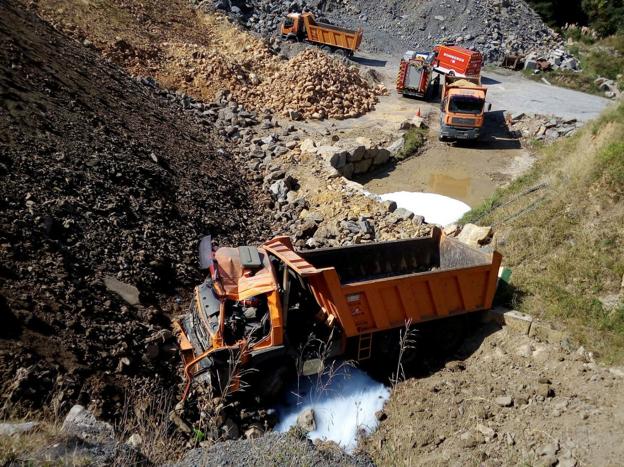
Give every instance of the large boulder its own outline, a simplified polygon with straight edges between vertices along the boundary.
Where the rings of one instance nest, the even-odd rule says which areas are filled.
[[[74,405],[67,415],[61,427],[61,431],[66,434],[74,435],[85,441],[94,442],[110,442],[114,441],[114,429],[110,424],[96,419],[95,416],[81,405]]]
[[[457,238],[462,242],[470,246],[475,247],[479,247],[488,243],[492,236],[492,228],[489,226],[483,227],[472,224],[466,224],[460,233]]]
[[[319,156],[333,167],[338,170],[344,167],[347,161],[347,151],[341,148],[333,146],[321,146],[316,148],[316,152]]]

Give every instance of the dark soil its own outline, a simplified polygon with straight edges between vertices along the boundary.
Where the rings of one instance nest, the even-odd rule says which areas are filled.
[[[0,3],[0,320],[0,381],[2,395],[10,409],[53,409],[65,412],[75,401],[90,405],[97,415],[111,418],[119,414],[124,402],[124,394],[139,388],[156,391],[176,388],[178,355],[169,331],[171,314],[179,310],[187,292],[203,278],[197,267],[196,249],[199,238],[210,232],[220,245],[255,242],[266,232],[263,194],[244,176],[212,127],[195,119],[90,50],[58,32],[12,0]],[[139,289],[140,304],[131,305],[105,287],[103,280],[108,275]]]

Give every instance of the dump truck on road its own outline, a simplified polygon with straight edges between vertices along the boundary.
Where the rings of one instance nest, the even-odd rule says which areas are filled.
[[[332,25],[316,22],[312,13],[307,12],[305,13],[292,13],[288,14],[285,20],[281,23],[279,31],[282,38],[289,40],[304,41],[318,45],[324,50],[330,52],[334,52],[338,54],[350,56],[356,52],[362,41],[363,33],[362,29],[356,30],[347,29]]]
[[[440,128],[440,140],[475,140],[479,138],[485,121],[487,88],[481,85],[480,77],[470,78],[445,75],[441,101]],[[490,110],[491,104],[486,109]]]
[[[239,389],[241,374],[250,374],[259,392],[267,397],[275,396],[286,379],[287,371],[294,368],[301,374],[313,374],[320,371],[320,362],[340,356],[363,362],[376,355],[383,355],[399,341],[399,332],[408,322],[414,325],[487,309],[492,305],[501,258],[499,252],[485,253],[444,235],[439,228],[433,228],[432,234],[422,238],[297,252],[288,237],[277,237],[258,247],[220,248],[213,252],[203,240],[200,254],[203,264],[212,271],[206,281],[195,289],[189,312],[174,323],[182,354],[187,384],[183,399],[187,396],[193,379],[210,385],[216,394]]]

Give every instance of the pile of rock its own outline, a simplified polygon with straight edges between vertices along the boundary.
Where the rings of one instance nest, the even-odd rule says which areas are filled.
[[[380,202],[377,197],[366,194],[360,185],[337,175],[336,171],[324,160],[317,158],[315,154],[305,153],[313,159],[305,164],[307,170],[311,170],[318,175],[319,184],[316,188],[327,195],[316,201],[314,196],[310,196],[309,187],[302,186],[293,171],[293,161],[289,158],[302,156],[301,148],[295,147],[282,157],[259,156],[253,163],[260,169],[264,169],[264,186],[274,199],[274,229],[293,237],[298,248],[319,248],[423,236],[430,234],[431,226],[425,223],[424,218],[404,209],[398,209],[396,203],[390,201]],[[330,197],[332,193],[337,194],[335,198]],[[289,141],[286,146],[293,145]],[[303,147],[310,143],[304,142]]]
[[[532,114],[518,113],[514,114],[507,114],[506,118],[509,130],[513,135],[519,138],[534,138],[538,140],[554,140],[558,138],[570,136],[576,132],[583,124],[574,118],[564,118]]]
[[[297,12],[310,11],[315,14],[316,20],[322,20],[322,14],[315,4],[306,2],[306,0],[283,1],[257,0],[248,1],[234,0],[213,0],[213,4],[216,9],[223,11],[233,19],[248,28],[263,35],[271,35],[277,32],[280,24],[288,12]]]
[[[366,1],[334,3],[326,13],[330,19],[343,26],[353,27],[362,25],[364,29],[364,48],[375,52],[402,53],[406,50],[430,50],[433,45],[448,41],[481,51],[488,62],[499,62],[503,56],[515,53],[524,54],[536,49],[548,49],[557,46],[562,40],[541,19],[537,13],[523,0],[466,0],[459,2],[450,0],[442,1],[425,0],[418,2],[403,2],[399,4],[391,0],[381,0],[373,2]]]
[[[579,62],[574,56],[570,54],[563,48],[558,47],[544,53],[532,52],[525,58],[524,69],[536,72],[551,70],[551,69],[558,70],[580,71],[580,66]]]
[[[377,96],[387,92],[384,85],[370,86],[355,67],[349,67],[340,61],[314,49],[309,49],[302,52],[289,61],[274,75],[257,86],[243,89],[237,93],[238,100],[249,108],[258,109],[268,109],[293,119],[312,118],[318,119],[335,118],[339,119],[357,117],[373,109],[378,100]]]
[[[256,40],[252,45],[242,46],[241,53],[234,55],[225,53],[221,50],[196,44],[166,42],[162,44],[164,58],[160,64],[160,69],[156,75],[165,88],[172,88],[206,101],[212,100],[219,91],[223,89],[234,91],[241,88],[257,86],[263,78],[271,75],[279,69],[283,62],[274,54],[265,41]]]
[[[390,150],[372,143],[370,139],[363,137],[359,137],[354,140],[349,140],[345,142],[341,142],[334,146],[325,145],[317,146],[315,142],[310,139],[304,140],[301,144],[301,150],[307,153],[316,155],[337,171],[337,173],[350,180],[355,175],[360,175],[375,169],[389,161],[392,155]]]
[[[35,411],[50,403],[62,411],[78,400],[88,403],[98,416],[121,416],[124,394],[131,394],[139,387],[153,394],[178,382],[179,356],[170,328],[169,316],[179,310],[183,300],[177,295],[203,280],[197,268],[197,244],[200,234],[211,232],[219,243],[242,244],[259,240],[267,234],[262,198],[268,199],[236,163],[206,117],[199,118],[206,109],[199,106],[194,114],[180,111],[178,102],[190,109],[195,103],[181,94],[167,93],[163,96],[148,79],[141,84],[91,50],[61,34],[21,6],[2,4],[0,22],[7,32],[7,53],[0,54],[0,68],[7,91],[18,94],[15,111],[8,109],[0,120],[0,133],[13,135],[0,143],[0,196],[4,203],[0,215],[0,259],[5,274],[0,295],[0,369],[2,398],[14,408]],[[46,56],[46,68],[39,66],[37,57]],[[44,116],[37,108],[43,105],[48,111]],[[27,42],[19,34],[29,31]],[[4,20],[16,27],[5,29]],[[237,113],[241,122],[251,121]]]
[[[373,52],[402,53],[406,50],[421,49],[429,50],[434,44],[450,41],[482,51],[487,61],[496,63],[505,55],[515,53],[525,54],[535,49],[548,50],[561,45],[561,38],[545,25],[537,13],[523,0],[493,0],[437,1],[429,0],[398,3],[392,0],[323,2],[316,0],[284,0],[276,2],[265,0],[213,0],[214,6],[245,26],[266,36],[276,35],[281,20],[289,12],[312,11],[317,19],[353,29],[360,27],[364,29],[363,49]]]
[[[617,99],[622,96],[622,92],[619,88],[617,82],[603,77],[599,77],[594,82],[599,89],[604,92],[605,97],[612,99]],[[618,75],[620,80],[622,80],[622,75]]]

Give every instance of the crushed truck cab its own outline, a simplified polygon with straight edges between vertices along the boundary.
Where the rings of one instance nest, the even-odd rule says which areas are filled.
[[[253,381],[268,376],[258,387],[277,391],[284,378],[275,375],[285,368],[296,368],[300,374],[309,374],[310,368],[320,369],[314,362],[344,355],[357,361],[369,360],[373,354],[388,351],[387,338],[410,322],[412,325],[491,308],[501,259],[500,253],[485,253],[444,235],[439,228],[433,228],[431,235],[423,238],[297,252],[288,237],[277,237],[258,247],[220,248],[214,254],[210,277],[195,289],[189,312],[175,322],[176,330],[184,362],[184,372],[187,380],[186,397],[193,379],[207,382],[217,393],[239,389],[241,374],[250,369]]]

